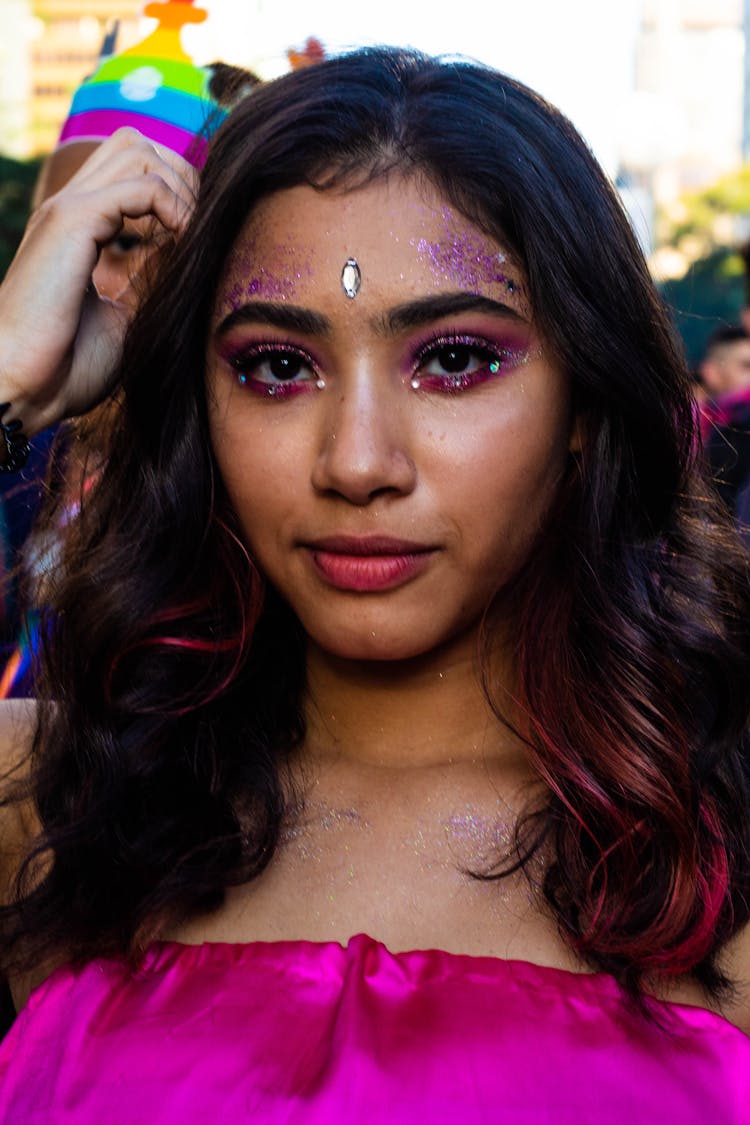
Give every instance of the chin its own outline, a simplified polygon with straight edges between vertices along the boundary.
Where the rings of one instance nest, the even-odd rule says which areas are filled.
[[[380,638],[376,635],[367,637],[335,638],[327,638],[315,641],[319,648],[335,658],[348,661],[367,663],[394,663],[417,659],[426,655],[432,651],[433,646],[429,645],[421,646],[405,639],[398,643],[386,638]]]
[[[336,631],[329,628],[323,630],[307,629],[308,636],[319,649],[334,658],[353,662],[383,664],[394,664],[406,662],[420,662],[443,654],[454,645],[467,643],[467,631],[460,629],[439,633],[433,629],[422,632],[416,627],[407,630],[402,624],[397,628],[388,628],[387,624],[380,628],[374,623],[358,629],[342,627]]]

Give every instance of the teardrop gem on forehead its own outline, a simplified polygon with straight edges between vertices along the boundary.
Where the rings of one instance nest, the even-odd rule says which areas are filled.
[[[355,258],[348,258],[343,266],[341,277],[341,282],[344,292],[349,299],[354,299],[357,295],[361,286],[361,271]]]

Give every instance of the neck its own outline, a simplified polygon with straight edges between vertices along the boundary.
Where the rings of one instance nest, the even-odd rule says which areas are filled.
[[[307,694],[305,704],[308,734],[306,748],[311,757],[344,758],[367,765],[391,768],[417,768],[473,762],[504,762],[516,769],[525,763],[524,748],[516,736],[494,714],[481,687],[474,636],[464,642],[413,660],[394,662],[358,662],[337,658],[310,644],[307,656]]]

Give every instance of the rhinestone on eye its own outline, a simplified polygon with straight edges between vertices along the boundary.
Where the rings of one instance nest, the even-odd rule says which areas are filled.
[[[361,271],[355,258],[348,258],[343,267],[341,277],[341,282],[344,292],[349,299],[354,299],[357,295],[361,286]]]

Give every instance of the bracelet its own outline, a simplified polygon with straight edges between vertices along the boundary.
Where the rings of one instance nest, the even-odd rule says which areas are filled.
[[[30,449],[29,441],[22,430],[22,422],[16,419],[9,422],[3,421],[5,414],[11,407],[10,402],[0,403],[0,429],[4,440],[6,452],[6,460],[0,464],[0,473],[13,473],[23,468],[28,460]]]

